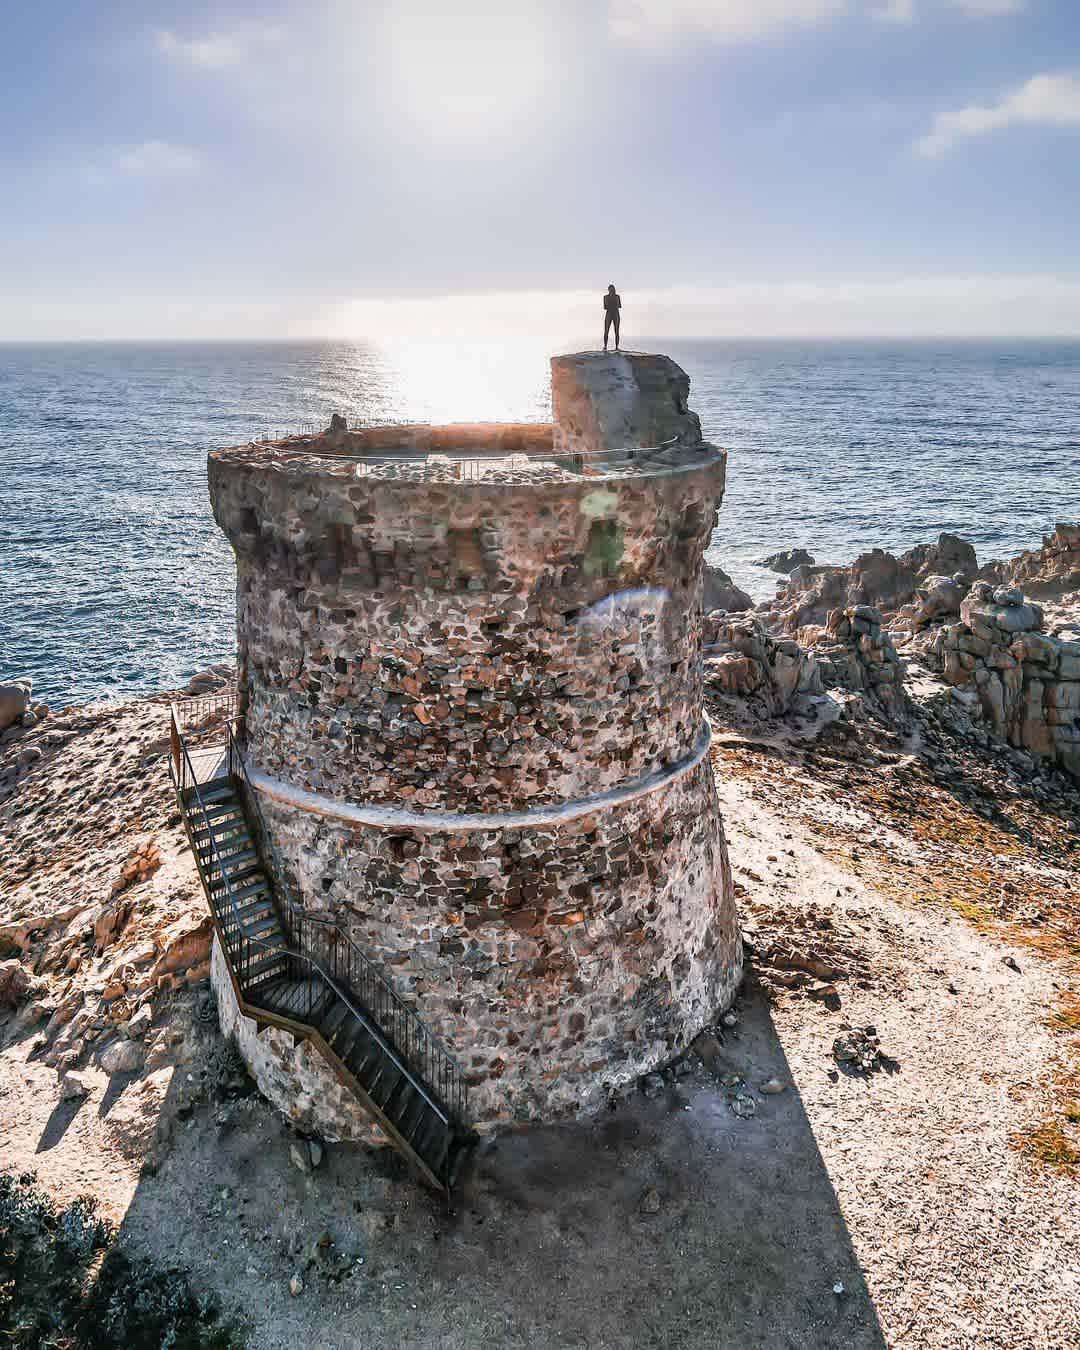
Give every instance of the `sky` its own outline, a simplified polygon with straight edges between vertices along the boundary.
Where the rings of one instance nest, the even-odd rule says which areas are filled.
[[[64,0],[0,7],[0,339],[267,337],[569,333],[592,329],[607,282],[616,282],[635,331],[674,336],[931,335],[1080,335],[1080,2],[1062,0],[405,0]]]

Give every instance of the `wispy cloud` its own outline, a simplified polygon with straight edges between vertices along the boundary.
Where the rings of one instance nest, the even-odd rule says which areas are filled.
[[[201,168],[203,162],[201,154],[192,148],[160,140],[147,140],[137,144],[110,147],[94,156],[84,167],[84,175],[89,181],[99,183],[121,177],[141,177],[168,178],[192,174]]]
[[[881,22],[900,24],[909,24],[915,22],[916,16],[914,0],[887,0],[882,7],[872,11],[872,17]]]
[[[954,7],[974,17],[991,17],[1002,16],[1020,12],[1024,7],[1026,0],[948,0]]]
[[[648,43],[681,35],[701,35],[723,42],[749,41],[770,36],[787,28],[813,25],[844,12],[848,7],[847,0],[610,0],[610,28],[615,37],[631,42]]]
[[[609,0],[609,21],[612,34],[622,40],[646,45],[682,37],[702,37],[721,43],[747,42],[773,37],[786,30],[812,27],[848,13],[884,23],[910,24],[940,13],[942,4],[950,5],[971,17],[990,17],[1018,13],[1027,0]]]
[[[983,135],[1015,125],[1080,126],[1080,77],[1066,73],[1044,73],[1033,77],[992,104],[975,104],[937,114],[929,132],[914,144],[915,153],[925,157],[938,157],[962,139]]]
[[[193,37],[182,37],[171,29],[159,30],[155,35],[155,44],[158,50],[175,61],[206,70],[221,70],[245,65],[270,49],[280,45],[285,33],[280,26],[255,22],[246,22],[227,29]]]

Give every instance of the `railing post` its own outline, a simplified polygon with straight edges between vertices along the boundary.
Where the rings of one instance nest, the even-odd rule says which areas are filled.
[[[181,784],[181,756],[180,741],[175,711],[170,714],[170,750],[174,773],[174,779],[180,787]]]

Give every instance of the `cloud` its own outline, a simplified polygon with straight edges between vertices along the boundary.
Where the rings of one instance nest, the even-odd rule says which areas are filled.
[[[911,24],[943,2],[920,4],[920,0],[609,0],[609,27],[614,36],[625,41],[646,45],[682,37],[702,37],[726,44],[769,38],[787,29],[806,28],[852,12],[883,23]],[[942,0],[972,17],[994,17],[1020,12],[1027,0]]]
[[[948,0],[954,7],[973,17],[991,17],[1002,16],[1020,12],[1024,6],[1025,0]]]
[[[705,36],[721,42],[741,42],[767,37],[786,28],[810,26],[847,11],[847,0],[611,0],[609,13],[611,32],[620,39],[645,44],[682,35]]]
[[[915,152],[924,157],[938,157],[963,138],[982,135],[1014,125],[1080,126],[1080,77],[1068,73],[1046,74],[1035,75],[1022,85],[1006,94],[997,103],[985,105],[974,104],[937,115],[929,132],[913,144]]]
[[[84,166],[85,174],[89,181],[99,183],[120,177],[166,178],[191,174],[199,170],[203,161],[199,152],[189,147],[158,140],[148,140],[137,144],[112,147],[100,153]]]
[[[283,31],[279,26],[253,22],[238,25],[226,31],[215,32],[200,37],[182,38],[174,30],[159,30],[155,35],[155,44],[158,50],[174,61],[207,70],[218,70],[237,67],[246,64],[261,53],[280,44],[283,37]]]
[[[913,23],[916,18],[914,0],[886,0],[885,6],[872,12],[872,17],[881,22],[901,24]]]

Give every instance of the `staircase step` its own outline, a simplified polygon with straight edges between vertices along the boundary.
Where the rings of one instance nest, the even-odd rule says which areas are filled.
[[[209,832],[215,833],[245,826],[246,821],[238,806],[224,805],[207,807],[206,814],[209,824]],[[193,828],[196,837],[208,835],[207,824],[202,820],[203,812],[195,808],[191,813]]]
[[[361,1021],[354,1016],[350,1015],[336,1036],[334,1050],[343,1061],[347,1061],[353,1053],[356,1046],[366,1039],[370,1040],[369,1034]]]
[[[227,782],[216,786],[210,787],[206,785],[200,785],[198,789],[198,799],[207,804],[217,804],[227,801],[234,802],[238,801],[236,790],[232,784]]]
[[[322,1019],[319,1028],[324,1040],[332,1046],[338,1033],[345,1029],[346,1019],[350,1018],[351,1014],[347,1004],[342,999],[336,999]]]
[[[243,823],[239,822],[219,829],[215,826],[210,833],[204,829],[197,831],[194,838],[194,845],[201,855],[212,853],[215,844],[220,852],[225,844],[250,837]]]
[[[242,915],[249,910],[253,913],[256,906],[263,907],[270,903],[272,898],[269,885],[263,874],[242,886],[230,886],[233,897],[239,906],[238,913]]]
[[[417,1129],[422,1119],[430,1109],[422,1096],[410,1085],[408,1093],[404,1095],[400,1102],[395,1123],[401,1134],[408,1140]]]
[[[269,915],[246,921],[241,920],[241,930],[245,937],[264,939],[275,932],[283,938],[280,925],[276,915],[270,913]]]
[[[228,878],[230,890],[235,897],[239,886],[247,884],[256,879],[265,880],[265,874],[260,864],[256,862],[247,865],[235,872],[230,871]],[[216,883],[219,888],[224,890],[224,884],[219,877]]]
[[[218,859],[224,862],[237,853],[252,849],[252,841],[246,831],[242,833],[223,837],[216,834],[202,844],[198,845],[199,853],[205,860]]]
[[[383,1052],[368,1030],[361,1024],[357,1022],[357,1028],[351,1037],[351,1043],[347,1053],[344,1057],[351,1071],[365,1089]]]
[[[429,1107],[426,1112],[428,1116],[412,1145],[417,1152],[437,1177],[443,1178],[445,1166],[453,1138],[453,1132]]]
[[[283,968],[286,960],[284,949],[279,953],[271,953],[260,956],[253,960],[242,973],[244,984],[255,983],[261,976],[278,967]]]
[[[396,1124],[400,1118],[401,1111],[409,1095],[413,1093],[413,1089],[408,1077],[399,1071],[396,1082],[382,1103],[381,1108],[390,1120]]]
[[[222,864],[231,884],[235,874],[233,869],[245,866],[257,859],[257,853],[252,847],[226,856],[222,858]]]

